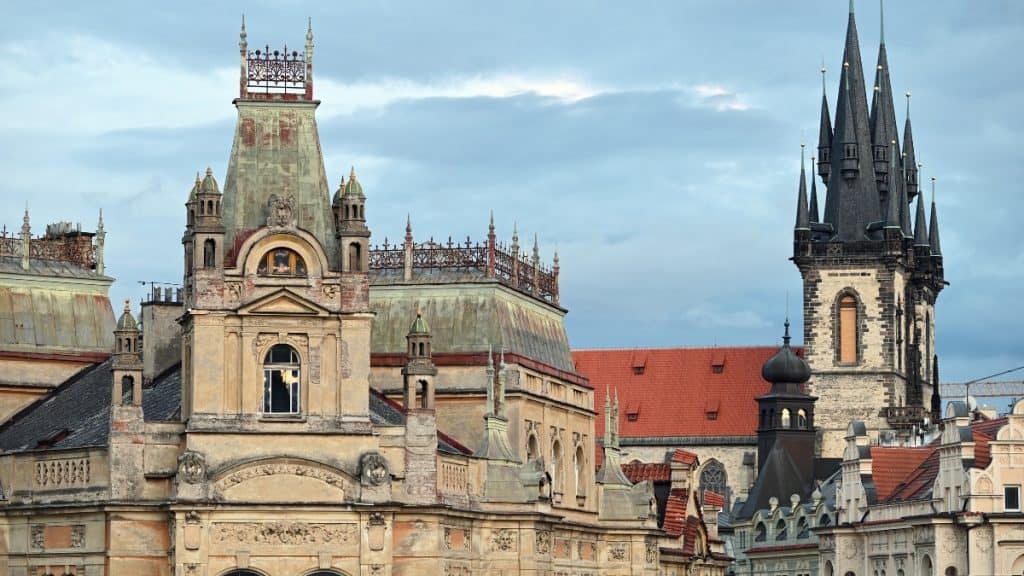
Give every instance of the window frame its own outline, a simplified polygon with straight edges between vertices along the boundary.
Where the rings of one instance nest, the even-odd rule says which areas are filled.
[[[834,329],[835,339],[834,343],[835,357],[835,364],[842,366],[854,366],[860,364],[861,360],[860,339],[860,320],[862,315],[859,297],[853,292],[849,290],[843,290],[837,297],[835,307],[835,316]],[[843,337],[847,321],[852,325],[851,341],[849,342],[850,350],[846,349],[847,340]],[[847,316],[846,321],[843,316]]]
[[[1021,512],[1021,502],[1020,498],[1021,494],[1021,486],[1018,484],[1008,484],[1004,486],[1003,506],[1005,512]],[[1010,507],[1007,502],[1007,497],[1012,489],[1015,493],[1016,503],[1016,507]]]
[[[263,393],[261,405],[261,412],[264,417],[275,418],[293,418],[302,416],[302,357],[296,349],[288,344],[279,343],[273,345],[266,351],[262,365],[263,375]],[[288,387],[288,411],[274,410],[273,377],[274,372],[280,373],[281,383]],[[272,358],[273,351],[286,348],[290,356],[286,363]],[[285,371],[292,371],[294,380],[289,383],[284,377]]]
[[[287,246],[276,246],[266,250],[257,262],[257,274],[261,276],[275,278],[303,278],[308,277],[309,269],[303,257],[299,252],[292,248]],[[284,253],[288,258],[287,271],[280,269],[276,269],[274,261],[279,252]]]

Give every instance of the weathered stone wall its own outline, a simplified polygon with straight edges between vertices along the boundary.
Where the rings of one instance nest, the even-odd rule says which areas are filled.
[[[182,302],[151,301],[142,303],[141,314],[143,335],[143,378],[150,380],[181,361],[181,328],[178,321],[184,311]]]

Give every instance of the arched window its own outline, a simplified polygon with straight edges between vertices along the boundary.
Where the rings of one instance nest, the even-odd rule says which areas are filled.
[[[829,516],[827,514],[823,515],[822,515],[820,519],[819,518],[818,526],[825,526],[829,525],[831,521]]]
[[[788,531],[786,522],[782,519],[779,519],[776,525],[775,530],[776,535],[775,539],[778,541],[786,540],[788,536]]]
[[[585,458],[584,451],[582,446],[577,446],[574,456],[574,478],[577,497],[586,497],[586,479]]]
[[[789,428],[791,425],[791,411],[787,408],[783,408],[781,412],[781,428]]]
[[[755,532],[754,542],[762,542],[766,540],[766,533],[767,531],[766,526],[762,521],[756,525]]]
[[[805,429],[808,427],[807,418],[807,412],[803,409],[799,409],[797,412],[797,428],[801,429]]]
[[[926,555],[922,558],[921,576],[933,576],[934,572],[933,564],[930,556]]]
[[[551,471],[553,492],[564,493],[563,480],[563,475],[561,470],[562,462],[562,447],[560,441],[556,439],[552,445],[552,460]]]
[[[204,268],[213,268],[216,266],[215,257],[216,242],[212,239],[206,239],[204,242]]]
[[[808,523],[806,517],[800,517],[797,526],[797,539],[805,539],[809,537],[809,530]]]
[[[349,259],[349,265],[348,267],[349,271],[356,272],[362,271],[361,252],[361,247],[359,243],[354,242],[349,245],[348,257]]]
[[[829,560],[825,562],[824,576],[834,576],[834,569],[832,564]]]
[[[945,576],[957,576],[958,572],[956,567],[950,566],[946,568],[945,573],[944,571]]]
[[[265,357],[264,364],[264,391],[263,412],[269,414],[298,414],[300,407],[299,403],[300,381],[300,361],[298,353],[288,345],[279,344],[272,347]]]
[[[286,248],[276,248],[267,252],[260,261],[257,271],[259,275],[282,276],[307,276],[306,266],[300,255],[293,250]]]
[[[125,375],[122,377],[121,388],[122,404],[128,405],[129,404],[133,404],[134,400],[134,378],[130,375]]]
[[[537,459],[540,455],[539,443],[535,434],[529,434],[526,446],[526,457],[527,461],[533,460]]]
[[[722,496],[725,500],[725,509],[729,510],[729,491],[727,483],[727,475],[724,466],[717,460],[711,458],[704,466],[701,472],[700,479],[700,489],[701,501],[703,501],[705,491],[709,491],[714,492]]]
[[[853,364],[857,362],[857,303],[855,297],[848,294],[841,298],[839,304],[839,326],[837,331],[839,342],[839,362],[846,364]]]

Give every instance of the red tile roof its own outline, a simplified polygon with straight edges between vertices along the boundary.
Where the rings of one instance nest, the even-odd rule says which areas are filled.
[[[669,464],[665,463],[645,463],[635,460],[622,466],[622,470],[631,483],[637,483],[648,480],[655,482],[666,482],[670,481],[671,470]]]
[[[881,502],[887,499],[893,492],[908,476],[911,472],[918,468],[933,451],[930,447],[909,448],[901,447],[887,447],[871,446],[872,476],[876,491],[877,501]]]
[[[939,456],[938,447],[941,440],[937,439],[922,450],[927,450],[929,454],[917,467],[910,471],[887,496],[883,497],[877,479],[880,472],[884,475],[877,460],[875,460],[875,451],[918,450],[923,449],[890,448],[872,448],[872,471],[880,501],[894,502],[907,501],[929,497],[939,470]],[[997,419],[977,421],[970,424],[975,445],[975,468],[986,468],[991,461],[989,442],[994,439],[997,432],[1007,423],[1006,417]]]
[[[672,453],[671,462],[683,463],[691,466],[696,463],[698,458],[695,453],[682,449],[677,449]]]
[[[669,536],[678,537],[683,534],[686,523],[687,515],[688,491],[683,489],[671,489],[667,502],[663,524],[663,529]]]
[[[760,377],[763,363],[779,350],[776,346],[757,347],[579,350],[573,352],[577,371],[587,376],[594,389],[595,408],[600,414],[596,420],[596,432],[599,438],[604,432],[603,411],[606,390],[617,391],[620,402],[620,437],[703,436],[752,436],[756,434],[758,418],[756,398],[769,390],[770,384]],[[802,355],[802,347],[796,351]]]
[[[706,489],[703,493],[703,501],[705,506],[714,506],[720,508],[724,508],[725,502],[724,496],[715,492]]]

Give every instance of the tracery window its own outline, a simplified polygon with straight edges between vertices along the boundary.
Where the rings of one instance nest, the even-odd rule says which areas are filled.
[[[574,471],[576,491],[576,496],[586,496],[585,476],[586,472],[585,467],[585,456],[582,446],[578,446],[574,455]]]
[[[281,247],[268,251],[261,259],[257,271],[259,275],[282,276],[306,276],[307,272],[306,266],[301,256],[293,250]]]
[[[526,451],[527,461],[536,460],[540,455],[540,450],[537,438],[535,434],[530,434],[527,441],[527,447]]]
[[[847,294],[840,299],[839,306],[839,326],[837,332],[839,343],[839,363],[852,364],[857,363],[857,303],[854,296]]]
[[[719,461],[712,459],[707,462],[703,468],[700,477],[700,489],[702,501],[705,491],[711,491],[723,496],[726,500],[726,509],[728,509],[728,498],[727,475],[724,467]]]
[[[264,394],[263,411],[267,414],[298,414],[300,407],[299,401],[300,383],[300,359],[298,353],[288,345],[279,344],[272,347],[265,357],[264,364]]]

